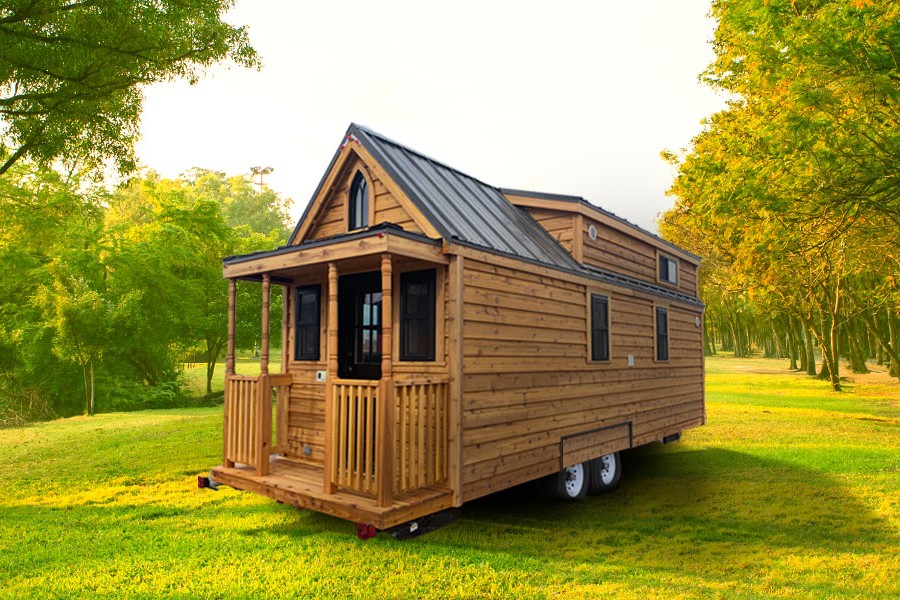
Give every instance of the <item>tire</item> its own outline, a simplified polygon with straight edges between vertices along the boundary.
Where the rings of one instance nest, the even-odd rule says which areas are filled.
[[[614,490],[618,486],[621,476],[621,460],[618,451],[592,460],[588,461],[588,469],[590,474],[589,481],[589,490],[592,495],[604,493]]]
[[[587,496],[590,484],[590,475],[587,463],[578,463],[578,464],[565,468],[555,475],[550,476],[548,481],[551,494],[555,497],[562,500],[582,500]]]

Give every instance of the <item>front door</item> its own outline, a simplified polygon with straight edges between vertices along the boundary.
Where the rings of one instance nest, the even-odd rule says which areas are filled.
[[[381,339],[382,307],[381,272],[341,276],[339,280],[338,367],[338,376],[347,379],[381,379]]]

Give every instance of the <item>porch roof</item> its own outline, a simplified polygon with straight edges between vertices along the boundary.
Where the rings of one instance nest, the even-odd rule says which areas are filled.
[[[263,273],[278,273],[305,266],[324,264],[344,259],[389,254],[446,265],[450,260],[443,254],[441,241],[431,239],[423,235],[406,231],[395,225],[384,223],[361,231],[303,243],[298,245],[284,246],[277,249],[227,257],[223,259],[223,275],[227,278],[258,280]]]

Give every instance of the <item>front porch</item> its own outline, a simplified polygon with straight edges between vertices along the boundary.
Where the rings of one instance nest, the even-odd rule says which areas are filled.
[[[215,481],[305,508],[386,528],[453,506],[449,482],[451,413],[449,372],[438,364],[398,363],[397,351],[399,275],[394,269],[421,269],[423,264],[435,270],[448,262],[432,241],[414,243],[400,232],[377,232],[293,252],[279,252],[242,261],[229,273],[228,261],[224,272],[229,279],[229,328],[225,383],[223,464],[210,472]],[[263,303],[259,377],[235,374],[234,347],[236,282],[238,278],[261,282]],[[323,449],[318,459],[299,451],[292,432],[303,426],[292,403],[294,387],[308,396],[314,388],[325,422],[319,421]],[[283,344],[296,354],[283,353],[282,373],[269,374],[269,297],[272,283],[285,286],[285,298],[298,294],[294,305],[285,300],[282,321],[297,326],[284,328]],[[300,294],[308,294],[310,277],[321,279],[324,293],[308,295],[323,304],[313,312],[322,317],[321,340],[311,334],[308,323],[297,316]],[[319,347],[324,348],[325,363],[319,366]],[[348,347],[358,353],[352,360],[346,357]],[[354,301],[359,307],[347,310]]]

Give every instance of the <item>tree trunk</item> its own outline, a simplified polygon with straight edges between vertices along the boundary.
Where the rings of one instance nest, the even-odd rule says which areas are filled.
[[[848,356],[852,373],[862,374],[870,372],[867,367],[863,349],[858,336],[859,331],[855,324],[848,324],[845,328],[848,350]]]
[[[84,416],[91,416],[91,396],[90,391],[91,387],[88,372],[88,362],[81,362],[83,376],[84,396],[85,401],[84,412]]]
[[[810,323],[805,317],[801,317],[801,325],[804,333],[806,360],[806,373],[810,376],[816,376],[817,374],[815,360],[815,355]]]
[[[212,381],[214,376],[216,361],[222,350],[223,343],[213,343],[206,339],[206,350],[205,354],[206,366],[206,392],[207,396],[212,395]]]
[[[841,391],[841,387],[839,377],[839,366],[837,362],[838,354],[836,344],[836,330],[835,323],[836,319],[829,312],[828,317],[828,323],[825,322],[825,315],[823,312],[822,334],[816,333],[817,339],[822,350],[822,355],[823,359],[821,371],[818,375],[819,379],[830,381],[833,391]]]
[[[90,362],[90,392],[89,411],[89,415],[93,416],[95,413],[95,395],[94,376],[94,372],[93,359]]]
[[[789,370],[796,371],[798,367],[797,364],[798,354],[793,321],[790,317],[786,319],[787,325],[786,330],[789,364]]]

